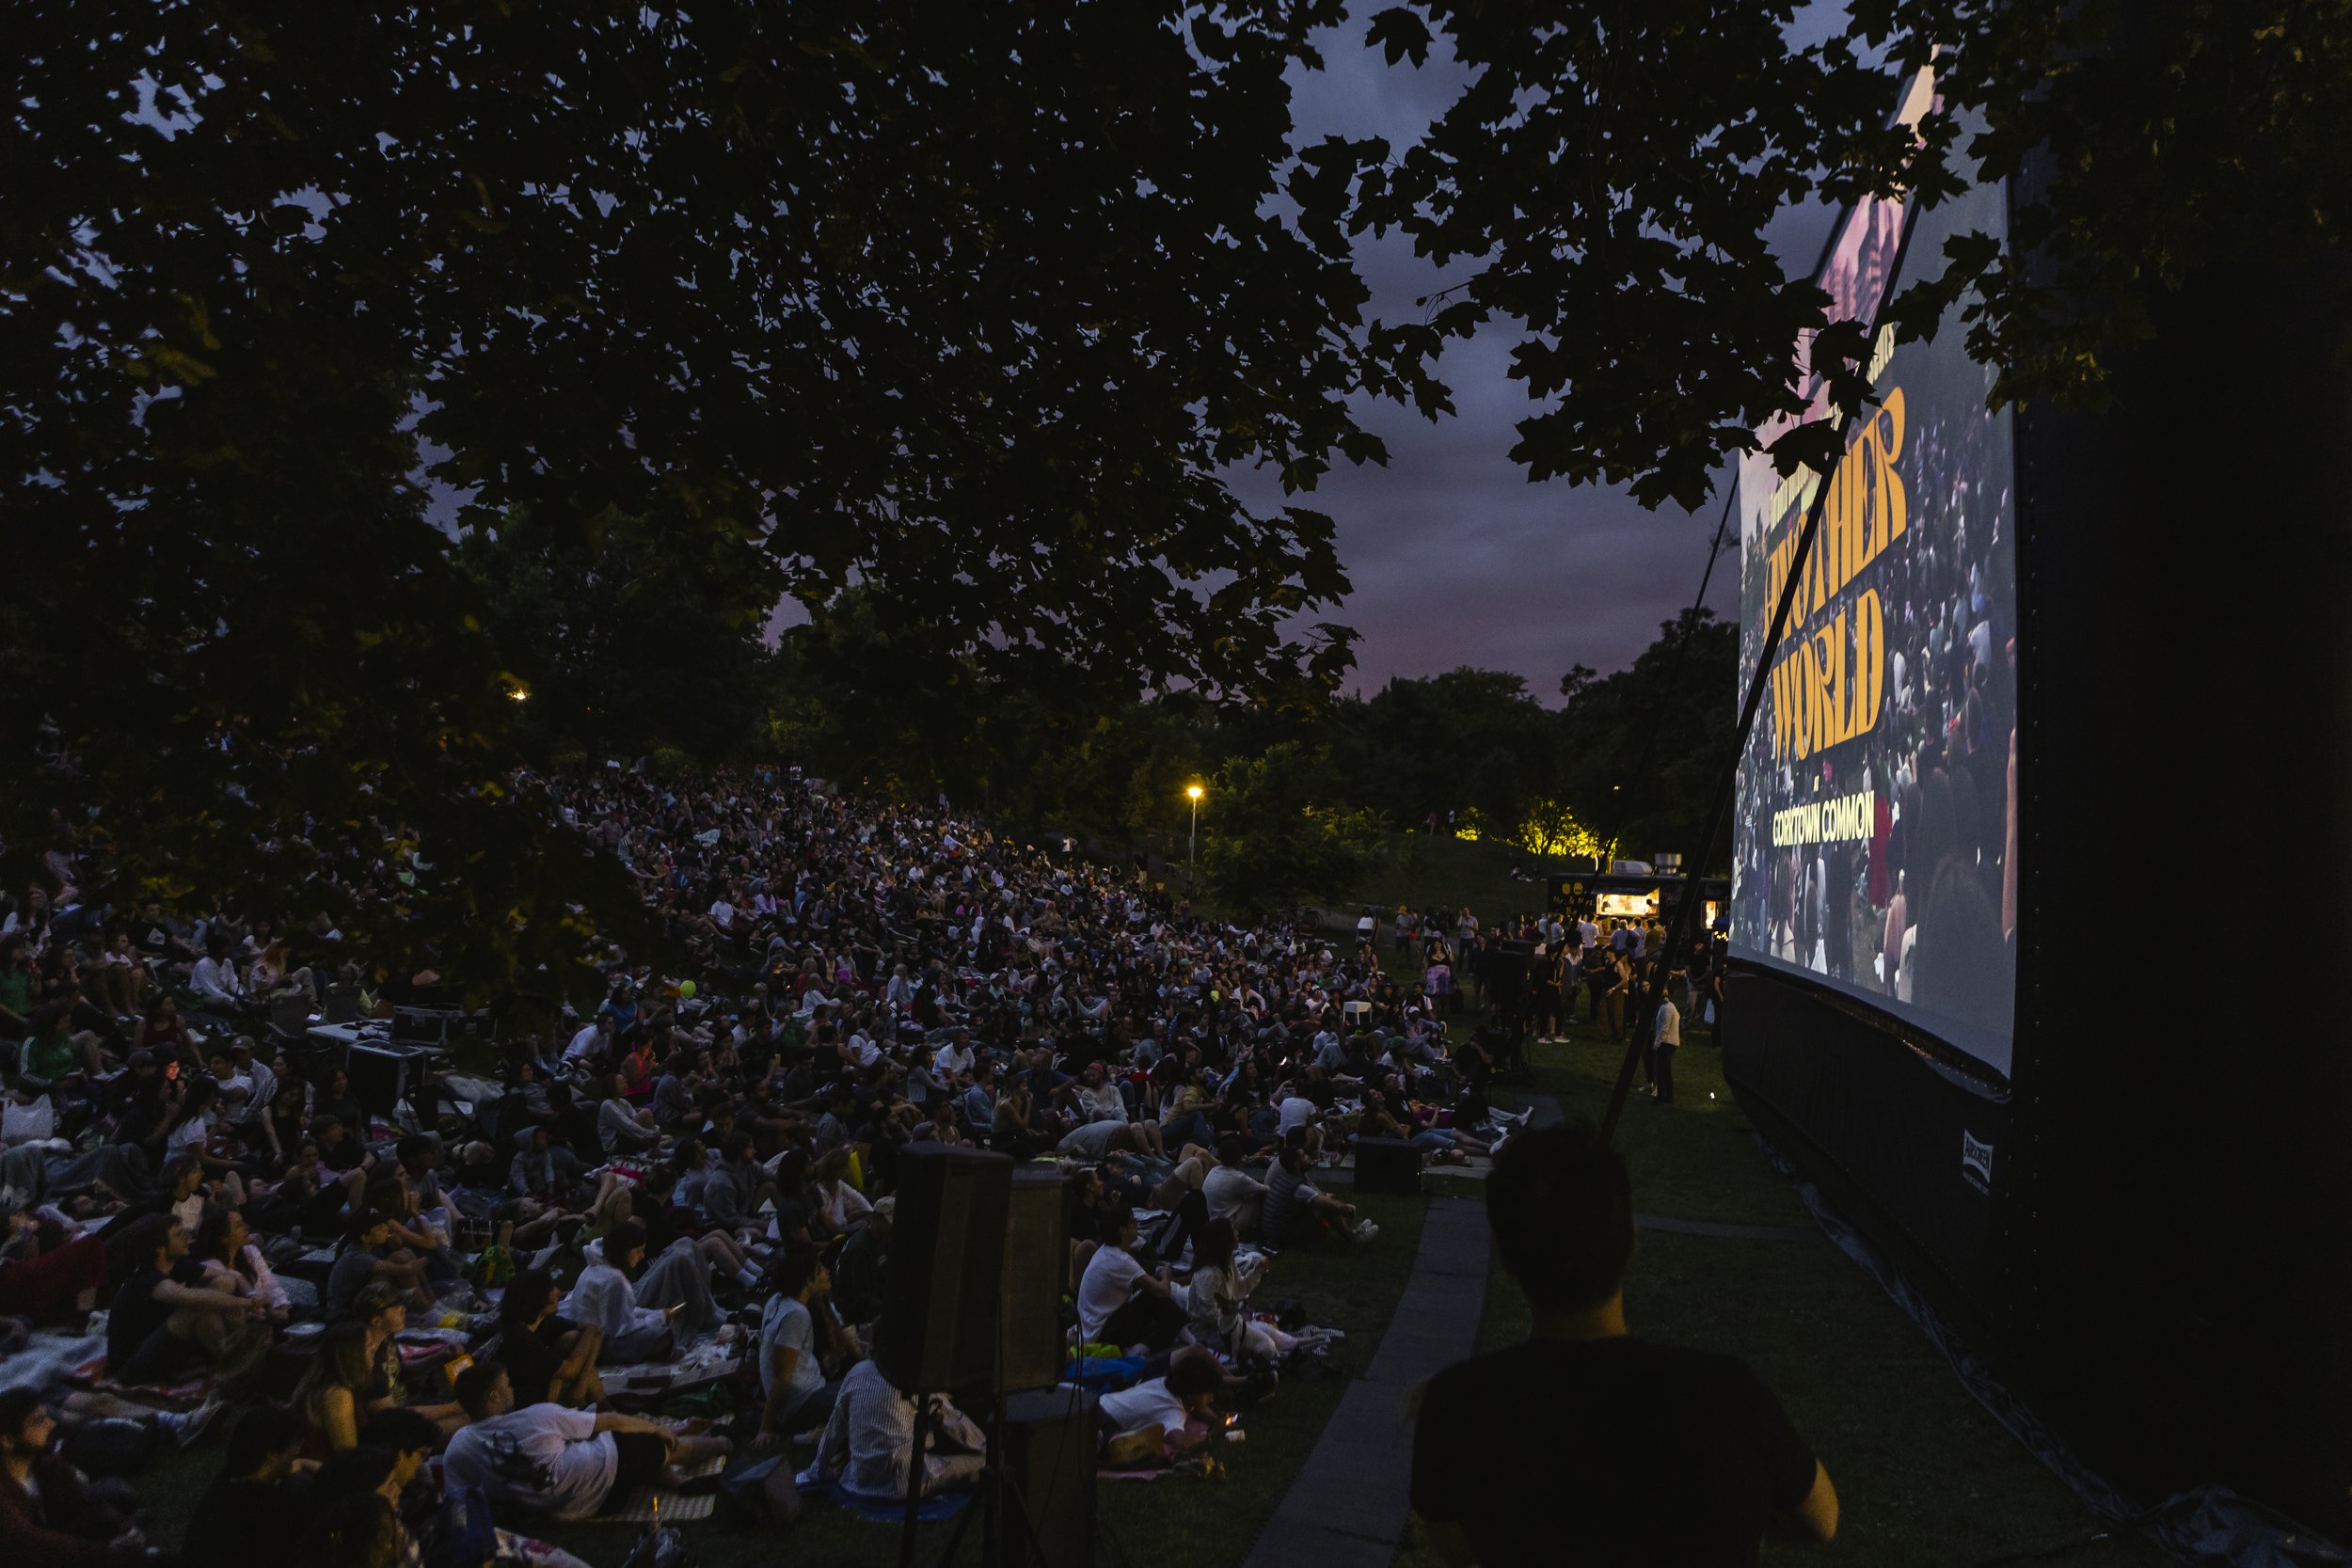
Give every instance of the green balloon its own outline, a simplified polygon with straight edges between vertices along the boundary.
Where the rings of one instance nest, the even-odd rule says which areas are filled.
[[[696,982],[691,979],[680,981],[678,988],[678,992],[681,999],[690,1001],[697,994],[697,987]]]

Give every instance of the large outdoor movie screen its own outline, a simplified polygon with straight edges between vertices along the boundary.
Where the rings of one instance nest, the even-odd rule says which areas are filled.
[[[1878,405],[1858,424],[1837,467],[1740,769],[1736,835],[1731,944],[1742,958],[1804,974],[1870,1002],[2005,1076],[2010,1066],[2017,912],[2017,780],[2012,421],[1985,406],[1992,372],[1967,357],[1956,310],[1931,342],[1896,345],[1882,332],[1874,363]],[[1819,280],[1836,298],[1834,318],[1871,320],[1899,250],[1904,282],[1941,265],[1947,236],[1967,230],[2004,234],[2006,205],[1999,186],[1981,186],[1916,218],[1906,248],[1900,200],[1867,200],[1841,219]],[[1742,688],[1755,672],[1818,479],[1807,468],[1783,479],[1767,457],[1750,456],[1740,473]],[[1815,417],[1827,417],[1825,394],[1817,388]]]

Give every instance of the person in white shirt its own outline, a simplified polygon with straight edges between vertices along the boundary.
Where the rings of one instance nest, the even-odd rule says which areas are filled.
[[[612,1020],[609,1014],[599,1013],[576,1032],[563,1053],[563,1060],[567,1063],[581,1062],[597,1055],[608,1055],[612,1038]]]
[[[1184,1309],[1173,1300],[1173,1288],[1167,1266],[1149,1273],[1132,1254],[1139,1234],[1132,1211],[1122,1209],[1104,1218],[1101,1243],[1088,1262],[1077,1291],[1076,1307],[1085,1339],[1166,1350],[1184,1325]]]
[[[559,1309],[562,1316],[573,1323],[600,1329],[606,1341],[601,1360],[611,1365],[657,1358],[672,1340],[671,1323],[678,1308],[665,1310],[639,1306],[628,1274],[643,1260],[645,1243],[643,1223],[632,1219],[621,1222],[603,1241],[601,1252],[584,1268]]]
[[[1651,1091],[1653,1099],[1660,1104],[1670,1105],[1674,1103],[1672,1066],[1674,1053],[1678,1049],[1680,1014],[1669,995],[1661,1003],[1658,1012],[1651,1048],[1652,1077]]]
[[[511,1380],[503,1365],[494,1359],[476,1362],[457,1376],[455,1393],[469,1422],[450,1439],[443,1462],[445,1485],[481,1489],[490,1501],[560,1519],[585,1519],[600,1512],[609,1497],[642,1485],[675,1489],[687,1483],[691,1470],[733,1449],[728,1439],[693,1433],[679,1433],[638,1418],[546,1403],[516,1408]]]
[[[1277,1132],[1287,1141],[1294,1130],[1304,1129],[1304,1152],[1310,1160],[1319,1157],[1322,1151],[1323,1136],[1317,1103],[1300,1093],[1300,1085],[1285,1085],[1279,1102],[1279,1121]],[[1310,1067],[1309,1072],[1320,1072],[1319,1069]]]
[[[233,1012],[244,1011],[248,1006],[244,984],[230,955],[229,943],[225,938],[215,938],[207,943],[206,957],[196,963],[191,977],[191,987],[198,994],[199,1005],[210,1010]]]
[[[1082,1069],[1079,1085],[1074,1096],[1080,1116],[1087,1121],[1105,1121],[1127,1122],[1130,1118],[1127,1105],[1117,1085],[1108,1082],[1105,1069],[1098,1062],[1089,1064]]]
[[[1195,1416],[1214,1418],[1214,1397],[1223,1382],[1223,1372],[1214,1358],[1195,1353],[1174,1358],[1166,1375],[1101,1396],[1097,1402],[1098,1423],[1104,1434],[1106,1460],[1114,1465],[1131,1465],[1204,1442],[1210,1434],[1210,1420],[1196,1429],[1190,1424]]]
[[[950,1037],[947,1043],[934,1052],[933,1066],[935,1073],[950,1085],[968,1088],[977,1059],[966,1031],[958,1030]]]

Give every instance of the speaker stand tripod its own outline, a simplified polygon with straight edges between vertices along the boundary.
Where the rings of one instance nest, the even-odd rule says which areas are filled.
[[[1025,1497],[1011,1480],[1006,1442],[1006,1396],[1000,1391],[992,1396],[983,1463],[974,1503],[960,1512],[953,1530],[934,1568],[947,1568],[955,1560],[976,1512],[985,1513],[982,1547],[983,1568],[1000,1568],[1004,1537],[999,1510],[1009,1505],[1020,1519],[1034,1564],[1044,1565],[1049,1560]],[[932,1394],[918,1395],[906,1503],[901,1530],[899,1568],[914,1568],[920,1498],[928,1472],[925,1446],[930,1434]]]

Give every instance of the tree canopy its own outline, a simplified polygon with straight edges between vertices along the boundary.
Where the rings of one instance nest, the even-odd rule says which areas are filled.
[[[1459,792],[1516,812],[1549,759],[1492,737],[1544,729],[1503,676],[1374,699],[1354,727],[1311,735],[1352,653],[1332,522],[1301,500],[1332,464],[1385,458],[1359,413],[1386,400],[1445,415],[1438,353],[1489,316],[1519,324],[1514,371],[1536,400],[1515,453],[1532,475],[1624,483],[1645,502],[1691,502],[1767,416],[1793,406],[1788,345],[1810,325],[1851,399],[1860,347],[1764,246],[1763,226],[1790,200],[1903,187],[1929,202],[1955,188],[1965,154],[2019,182],[2011,239],[1964,234],[1899,309],[1912,324],[1965,296],[1971,348],[2000,366],[1999,396],[2096,399],[2107,356],[2146,330],[2148,300],[2238,245],[2333,244],[2345,198],[2351,1],[2049,8],[1999,0],[1856,0],[1830,37],[1791,46],[1795,0],[1417,0],[1378,13],[1373,47],[1419,60],[1442,34],[1472,80],[1419,147],[1295,142],[1291,90],[1344,0],[609,4],[290,5],[215,0],[84,0],[10,12],[10,172],[0,193],[0,453],[16,587],[0,604],[0,833],[23,875],[42,848],[83,846],[129,890],[346,897],[342,919],[388,956],[466,948],[478,982],[556,963],[627,889],[560,844],[516,764],[594,745],[712,752],[819,737],[894,779],[957,768],[1024,813],[1050,803],[1033,758],[1068,757],[1096,821],[1134,820],[1173,769],[1221,765],[1182,742],[1204,704],[1256,748],[1295,737],[1418,816],[1436,783],[1393,759],[1413,702],[1452,705]],[[1354,237],[1391,225],[1470,275],[1422,318],[1372,321]],[[1942,99],[1914,135],[1887,122],[1896,82],[1934,55]],[[810,703],[849,669],[871,694],[855,744]],[[787,598],[816,620],[771,657],[760,640]],[[1253,509],[1228,481],[1267,471],[1286,499]]]
[[[1931,206],[1979,180],[2010,179],[2010,233],[1955,235],[1939,270],[1904,292],[1889,312],[1907,334],[1931,334],[1948,304],[1963,302],[1970,352],[1997,370],[1995,398],[2102,407],[2112,357],[2148,337],[2154,297],[2230,255],[2340,245],[2352,166],[2340,153],[2352,123],[2352,5],[2345,0],[2169,0],[2140,6],[1987,0],[1852,0],[1820,35],[1802,41],[1799,0],[1409,0],[1375,15],[1370,37],[1391,62],[1425,60],[1441,36],[1471,81],[1414,148],[1332,142],[1323,156],[1357,165],[1357,228],[1401,228],[1432,261],[1470,267],[1429,317],[1449,337],[1505,316],[1520,334],[1510,371],[1540,406],[1519,424],[1515,456],[1533,475],[1622,483],[1647,504],[1700,505],[1727,456],[1750,449],[1768,418],[1803,411],[1790,346],[1816,328],[1815,358],[1843,405],[1867,401],[1865,337],[1827,320],[1823,292],[1786,269],[1766,244],[1766,226],[1788,202],[1903,192]],[[1898,83],[1932,62],[1936,97],[1914,131],[1892,122]],[[1783,436],[1783,466],[1835,459],[1830,422]]]
[[[1299,492],[1332,462],[1380,459],[1348,397],[1445,398],[1420,367],[1423,329],[1372,327],[1339,221],[1345,188],[1297,178],[1284,77],[1339,2],[1217,6],[615,5],[251,6],[90,2],[11,18],[11,170],[0,210],[0,451],[22,584],[0,623],[5,836],[23,854],[58,835],[96,843],[133,883],[219,886],[252,843],[304,847],[267,876],[285,890],[408,831],[471,873],[521,846],[499,793],[545,708],[512,700],[552,622],[494,557],[460,563],[451,543],[521,528],[551,587],[598,581],[610,603],[561,629],[610,626],[615,575],[659,562],[688,638],[755,639],[783,594],[819,609],[859,585],[877,632],[931,659],[973,659],[1019,680],[1215,691],[1344,668],[1344,630],[1280,631],[1345,593],[1327,518],[1298,505],[1251,511],[1221,475],[1258,466]],[[551,911],[487,902],[454,875],[371,922],[394,948],[516,924],[548,930]],[[1270,215],[1287,182],[1296,217]]]

